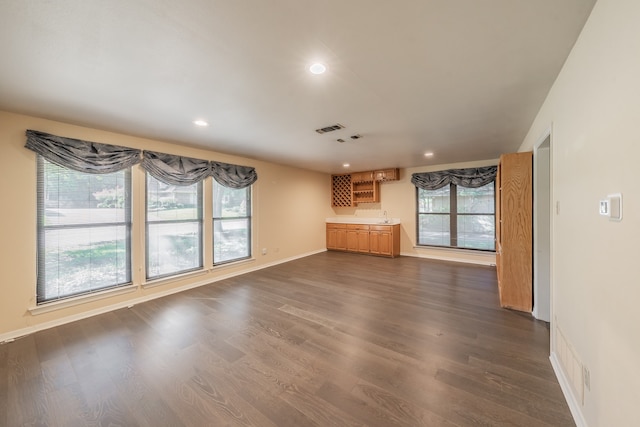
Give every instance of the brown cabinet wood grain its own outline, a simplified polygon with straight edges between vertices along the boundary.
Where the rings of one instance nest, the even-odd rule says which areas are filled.
[[[496,262],[500,300],[502,307],[528,312],[532,312],[533,298],[532,281],[533,277],[532,264],[532,209],[533,205],[532,192],[532,153],[528,152],[507,154],[501,156],[496,179]]]
[[[395,168],[390,168],[392,169],[386,169],[382,170],[374,171],[374,179],[377,181],[389,181],[398,180],[399,178],[399,169]]]
[[[327,242],[327,249],[340,250],[347,250],[347,232],[345,224],[332,223],[328,223],[326,228]]]
[[[384,256],[395,257],[400,255],[400,224],[386,225],[352,224],[326,223],[327,237],[327,250],[338,250]]]
[[[379,194],[379,181],[369,181],[365,182],[359,181],[352,181],[352,203],[355,205],[359,203],[375,203],[380,201]]]
[[[369,235],[370,241],[370,254],[383,255],[394,257],[399,255],[400,251],[400,226],[396,224],[397,225],[379,225],[371,226]]]

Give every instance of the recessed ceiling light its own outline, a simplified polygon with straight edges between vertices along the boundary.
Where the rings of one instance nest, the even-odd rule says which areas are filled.
[[[309,71],[313,74],[319,75],[317,74],[323,74],[326,70],[326,66],[320,63],[314,63],[309,67]]]
[[[350,167],[350,164],[349,163],[345,163],[344,162],[343,167],[346,168]]]
[[[434,156],[434,153],[432,152],[427,152],[423,154],[425,155],[424,156],[429,158]]]
[[[197,126],[201,127],[205,127],[209,125],[205,120],[197,119],[199,120],[194,120],[193,123]]]

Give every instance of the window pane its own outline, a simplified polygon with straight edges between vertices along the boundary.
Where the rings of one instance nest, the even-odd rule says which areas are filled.
[[[458,237],[458,247],[491,250],[495,250],[495,217],[492,215],[460,215],[457,217]]]
[[[427,245],[450,246],[450,216],[448,215],[421,214],[419,217],[419,228],[418,245]]]
[[[484,186],[477,188],[469,188],[457,186],[457,205],[458,213],[483,213],[485,214],[494,213],[495,209],[494,186],[494,181]]]
[[[215,264],[251,257],[251,188],[237,189],[228,188],[213,180],[213,252],[214,264]]]
[[[147,221],[151,222],[156,221],[201,219],[200,197],[199,199],[201,185],[197,184],[182,186],[169,185],[161,182],[147,174]]]
[[[125,176],[124,172],[101,175],[94,175],[78,172],[44,161],[44,190],[43,194],[44,220],[44,226],[89,224],[98,223],[120,223],[125,222],[125,204],[127,200]]]
[[[243,217],[248,217],[248,204],[250,188],[238,189],[234,189],[223,186],[219,184],[214,180],[213,217],[216,218]]]
[[[450,188],[448,185],[438,190],[428,190],[418,189],[418,205],[419,213],[449,213],[450,209]]]
[[[214,220],[214,264],[242,258],[246,258],[250,256],[249,247],[249,219],[232,219]]]
[[[165,275],[188,270],[196,269],[202,266],[201,259],[201,222],[181,222],[177,223],[148,224],[147,249],[148,257],[147,276],[152,277]]]
[[[38,155],[38,257],[37,302],[39,303],[126,284],[131,281],[130,266],[130,169],[110,174],[96,175],[73,171],[53,164]]]
[[[147,243],[146,278],[151,279],[194,270],[202,267],[202,183],[183,186],[172,185],[164,183],[147,174]]]
[[[127,268],[128,258],[127,242],[128,235],[126,226],[110,226],[106,227],[88,227],[68,229],[55,229],[45,230],[42,235],[44,254],[44,273],[38,278],[42,280],[41,293],[38,297],[38,301],[56,299],[93,291],[115,286],[129,281]]]

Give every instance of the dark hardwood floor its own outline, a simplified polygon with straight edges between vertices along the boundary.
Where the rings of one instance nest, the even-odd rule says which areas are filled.
[[[326,252],[142,304],[40,332],[0,346],[0,426],[270,426],[575,426],[548,360],[549,333],[546,324],[520,313],[499,309],[495,268],[403,257],[391,259],[344,253]]]

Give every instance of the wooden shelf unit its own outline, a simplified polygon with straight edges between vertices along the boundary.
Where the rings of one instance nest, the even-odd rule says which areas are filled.
[[[374,203],[379,202],[379,182],[375,181],[359,182],[352,181],[352,197],[351,195],[353,205],[360,203]]]
[[[340,175],[332,175],[331,180],[332,178],[331,205],[333,207],[349,207],[353,206],[352,199],[352,183],[350,174],[342,174]]]
[[[331,176],[331,207],[352,207],[356,206],[360,203],[376,203],[380,201],[380,193],[379,188],[380,182],[399,180],[399,168],[390,168],[381,170],[356,172],[349,174],[340,174]]]

